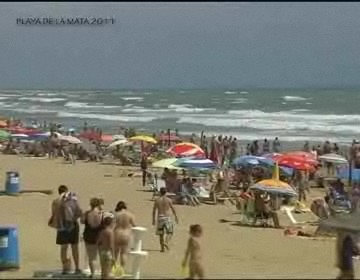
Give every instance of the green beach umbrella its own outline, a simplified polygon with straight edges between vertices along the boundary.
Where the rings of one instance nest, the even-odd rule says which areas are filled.
[[[6,131],[2,130],[0,130],[0,140],[5,140],[9,138],[10,138],[11,134]]]

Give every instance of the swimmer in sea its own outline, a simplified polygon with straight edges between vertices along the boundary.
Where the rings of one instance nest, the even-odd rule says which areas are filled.
[[[178,223],[177,215],[172,203],[171,199],[166,196],[166,188],[160,188],[160,197],[155,200],[152,213],[152,224],[155,225],[155,218],[157,213],[157,227],[156,232],[160,240],[161,252],[165,252],[165,248],[169,250],[169,243],[174,231],[174,225],[170,215],[170,209],[175,217],[175,222]],[[165,237],[166,234],[166,239]]]
[[[114,215],[106,215],[103,219],[103,228],[99,235],[97,242],[99,252],[101,269],[101,279],[112,279],[111,275],[112,267],[114,264],[115,257],[114,242]]]
[[[204,270],[202,262],[202,256],[201,252],[200,239],[203,233],[201,225],[197,224],[190,226],[190,237],[189,237],[184,259],[181,266],[185,267],[189,265],[189,279],[204,279]]]
[[[121,201],[117,203],[115,210],[115,227],[114,231],[115,237],[114,235],[115,241],[115,262],[119,262],[118,261],[120,257],[120,263],[123,268],[125,265],[125,257],[128,252],[131,239],[132,235],[132,230],[131,232],[132,227],[135,227],[134,216],[131,212],[127,210],[127,206],[125,202]]]

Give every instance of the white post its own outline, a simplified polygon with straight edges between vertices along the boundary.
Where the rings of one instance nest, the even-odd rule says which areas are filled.
[[[143,227],[133,227],[132,230],[134,238],[134,247],[133,251],[138,251],[136,252],[142,251],[142,241],[144,233],[148,230],[147,229]]]
[[[144,259],[148,256],[148,252],[144,251],[131,251],[129,254],[133,256],[132,273],[132,279],[141,279],[141,264]]]
[[[147,230],[146,228],[142,227],[133,227],[132,230],[134,238],[134,248],[129,254],[133,257],[132,272],[132,278],[135,279],[140,279],[141,271],[141,264],[144,259],[148,256],[148,252],[144,251],[142,251],[142,240],[144,235]]]

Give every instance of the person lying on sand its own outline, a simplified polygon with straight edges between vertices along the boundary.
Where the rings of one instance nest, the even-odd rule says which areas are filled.
[[[196,279],[194,278],[203,279],[204,277],[204,268],[202,262],[202,256],[200,242],[200,238],[202,237],[203,231],[201,225],[196,224],[190,226],[190,235],[185,253],[184,259],[182,263],[182,267],[185,268],[189,266],[189,279]]]
[[[115,241],[115,262],[119,262],[118,261],[120,257],[120,263],[121,267],[125,267],[125,261],[126,255],[129,251],[129,247],[132,235],[131,229],[136,226],[134,220],[135,220],[134,216],[131,212],[127,210],[127,206],[125,202],[121,201],[117,203],[115,210],[115,226],[114,231],[115,237],[114,235]]]

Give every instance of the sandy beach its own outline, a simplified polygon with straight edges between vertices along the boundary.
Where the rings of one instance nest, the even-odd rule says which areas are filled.
[[[334,240],[309,240],[292,237],[285,237],[282,230],[242,227],[235,224],[240,218],[233,205],[201,205],[200,207],[176,206],[180,220],[174,238],[172,251],[160,254],[158,241],[151,223],[151,193],[144,191],[140,184],[140,178],[120,178],[119,166],[113,166],[78,162],[75,166],[63,164],[61,160],[34,159],[0,155],[0,167],[3,182],[6,170],[16,169],[20,172],[22,188],[28,190],[52,189],[55,193],[51,196],[37,193],[26,194],[16,197],[0,196],[0,219],[2,224],[14,224],[18,226],[21,258],[21,270],[14,272],[0,272],[0,278],[31,277],[35,271],[58,269],[60,265],[58,249],[55,243],[55,231],[47,226],[51,201],[56,195],[56,189],[61,184],[65,184],[78,194],[82,207],[86,209],[90,198],[97,195],[104,197],[106,209],[112,209],[117,201],[124,200],[128,203],[130,209],[135,213],[138,225],[144,226],[149,229],[143,244],[144,249],[149,251],[149,257],[143,267],[143,277],[174,278],[181,278],[180,265],[186,244],[188,227],[192,223],[199,223],[203,225],[205,233],[203,239],[204,260],[207,278],[330,278],[336,276],[334,245]],[[290,224],[283,214],[281,218],[283,225]],[[305,217],[296,215],[297,220],[301,220]],[[229,220],[221,224],[220,219]]]

